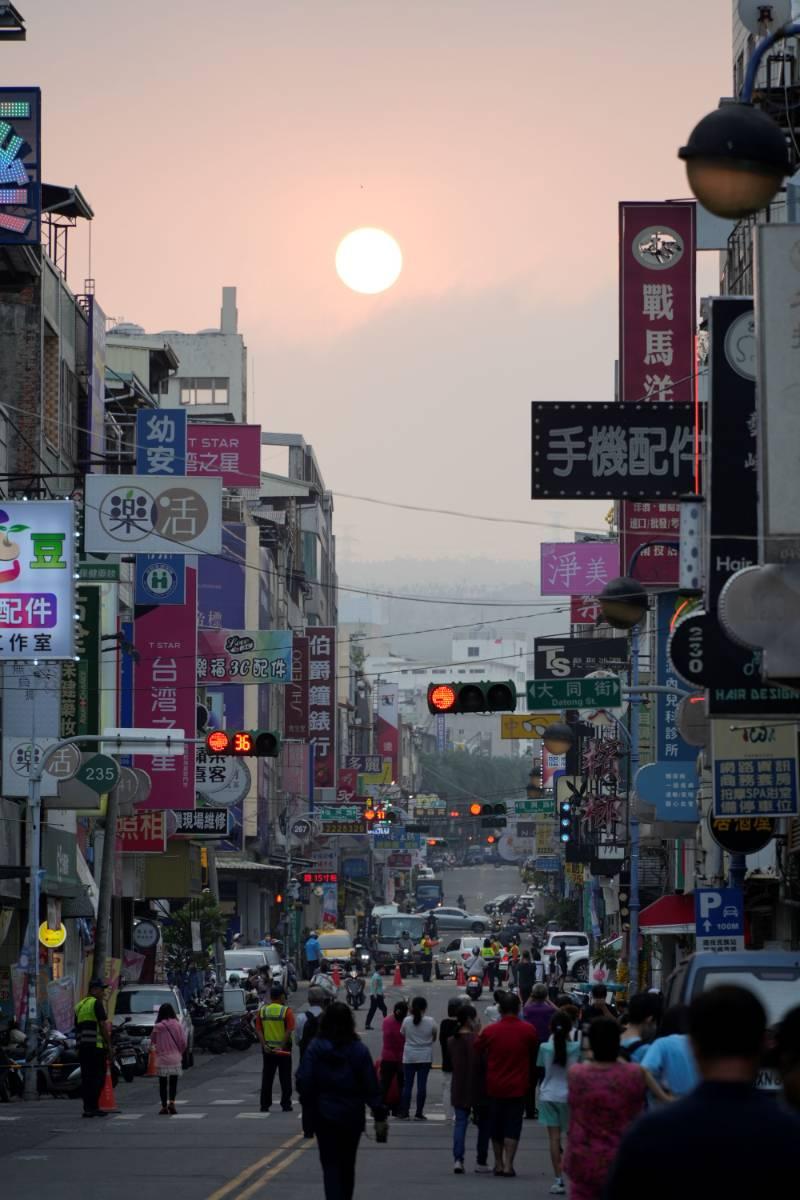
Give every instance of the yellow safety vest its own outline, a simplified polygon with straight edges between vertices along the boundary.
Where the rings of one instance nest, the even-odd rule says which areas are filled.
[[[100,1025],[96,1015],[96,996],[87,996],[79,1002],[75,1009],[76,1026],[78,1035],[78,1045],[83,1048],[94,1045],[95,1048],[104,1049],[105,1045],[101,1032]]]
[[[481,947],[481,957],[488,960],[489,959],[494,958],[494,950],[490,947]]]
[[[285,1049],[287,1044],[286,1014],[288,1010],[286,1006],[275,1003],[261,1006],[259,1013],[265,1045],[270,1049],[277,1050]]]

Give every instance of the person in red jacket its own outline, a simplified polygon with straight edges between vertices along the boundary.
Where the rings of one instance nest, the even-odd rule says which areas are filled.
[[[522,1128],[525,1100],[534,1074],[539,1042],[536,1032],[529,1024],[519,1018],[520,1001],[516,994],[504,993],[499,997],[500,1020],[485,1028],[475,1040],[475,1051],[485,1066],[485,1087],[489,1102],[491,1135],[495,1159],[494,1174],[500,1176],[512,1176],[516,1175],[513,1165]]]

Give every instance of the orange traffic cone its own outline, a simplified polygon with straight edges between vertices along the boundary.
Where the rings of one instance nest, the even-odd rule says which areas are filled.
[[[393,982],[393,986],[398,987],[403,987],[403,982],[402,975],[400,967],[399,962],[396,962],[395,967]]]
[[[465,972],[462,964],[458,964],[456,972],[456,984],[459,988],[465,986]]]
[[[98,1108],[103,1111],[110,1112],[117,1111],[117,1108],[112,1080],[110,1063],[107,1061],[105,1079],[98,1103]]]
[[[332,979],[334,984],[338,989],[341,984],[341,977],[339,969],[338,964],[334,964],[332,971]]]
[[[485,970],[482,982],[482,986],[489,989],[490,983],[489,976],[487,971]]]
[[[147,1068],[145,1073],[145,1077],[153,1077],[157,1076],[157,1057],[155,1048],[151,1046],[148,1057]]]

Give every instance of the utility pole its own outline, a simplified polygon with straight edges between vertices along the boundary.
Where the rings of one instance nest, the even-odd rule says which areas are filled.
[[[216,859],[216,850],[213,844],[209,844],[206,851],[207,861],[208,885],[209,893],[216,903],[219,904],[219,886]],[[215,967],[218,983],[225,979],[224,956],[224,945],[222,937],[218,936],[215,941],[214,953],[215,957]]]
[[[93,972],[94,976],[104,979],[107,961],[109,956],[111,925],[111,909],[114,886],[114,873],[116,853],[117,823],[119,803],[117,785],[108,793],[98,900]]]

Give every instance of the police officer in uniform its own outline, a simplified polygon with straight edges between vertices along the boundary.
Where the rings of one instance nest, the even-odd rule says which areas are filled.
[[[256,1031],[262,1050],[262,1075],[260,1099],[260,1112],[268,1112],[271,1106],[273,1081],[277,1070],[281,1089],[281,1107],[285,1112],[292,1111],[292,1036],[296,1025],[294,1013],[285,1003],[285,993],[281,984],[273,984],[270,993],[270,1003],[261,1006],[256,1024]]]
[[[84,1118],[104,1117],[108,1114],[98,1108],[99,1100],[106,1074],[106,1056],[109,1051],[108,1016],[102,1001],[106,986],[100,978],[94,978],[89,982],[88,995],[77,1004],[75,1012],[78,1054],[81,1071],[81,1082]]]

